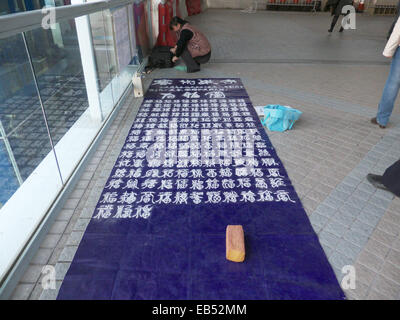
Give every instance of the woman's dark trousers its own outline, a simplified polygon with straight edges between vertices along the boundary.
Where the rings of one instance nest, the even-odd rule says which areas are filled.
[[[211,56],[211,51],[207,54],[203,56],[200,56],[193,58],[187,48],[185,48],[181,55],[182,60],[183,60],[187,67],[187,72],[190,73],[200,71],[200,64],[204,64],[204,63],[208,62]]]

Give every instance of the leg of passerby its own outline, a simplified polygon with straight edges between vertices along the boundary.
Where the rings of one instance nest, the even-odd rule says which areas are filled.
[[[332,20],[330,30],[329,28],[328,32],[332,32],[340,16],[341,15],[334,15]]]
[[[393,110],[394,105],[400,86],[400,50],[397,48],[392,60],[389,75],[385,85],[379,105],[377,115],[375,118],[371,119],[371,123],[378,124],[381,128],[385,128],[388,122]]]
[[[368,174],[367,179],[371,184],[378,188],[389,191],[396,195],[396,196],[400,197],[400,160],[399,160],[386,169],[383,175]]]

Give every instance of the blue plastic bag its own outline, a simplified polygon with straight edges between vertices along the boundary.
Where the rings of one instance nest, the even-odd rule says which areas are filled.
[[[267,126],[268,129],[272,131],[277,131],[282,132],[286,130],[290,130],[295,122],[297,120],[298,120],[302,112],[293,108],[287,106],[275,105],[268,105],[264,107],[264,119],[261,121],[264,126]]]

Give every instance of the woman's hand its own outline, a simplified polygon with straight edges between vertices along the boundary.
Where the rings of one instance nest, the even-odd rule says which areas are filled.
[[[172,62],[177,62],[175,61],[179,60],[179,58],[175,56],[172,58]]]
[[[175,46],[175,47],[170,49],[170,52],[174,54],[176,53],[177,46]]]

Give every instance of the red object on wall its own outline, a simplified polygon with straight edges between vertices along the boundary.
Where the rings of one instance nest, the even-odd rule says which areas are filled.
[[[201,13],[201,0],[186,0],[186,5],[188,13],[189,16]]]
[[[202,11],[201,4],[202,4],[201,0],[197,0],[198,2],[198,13],[201,13]]]
[[[193,11],[191,3],[191,0],[185,0],[188,14],[188,16],[190,16],[194,14]]]
[[[170,20],[173,16],[173,4],[174,0],[167,0],[166,3],[167,5],[168,3],[167,14],[167,15]]]
[[[298,4],[299,0],[293,0],[294,5],[295,4]]]
[[[176,4],[176,16],[180,17],[181,19],[182,17],[180,10],[180,4],[179,0],[175,0]]]
[[[194,8],[195,14],[197,14],[201,13],[201,0],[193,0],[194,2]]]
[[[168,3],[167,16],[166,22],[167,24],[167,33],[168,45],[171,46],[175,46],[177,42],[177,36],[175,32],[169,29],[169,26],[170,22],[174,15],[173,4],[175,0],[168,0],[167,5]]]
[[[169,29],[169,24],[171,20],[173,12],[173,8],[168,3],[162,4],[161,2],[158,6],[159,18],[159,33],[156,44],[158,46],[168,46],[173,47],[175,46],[177,41],[175,33]]]
[[[160,3],[158,6],[158,10],[159,16],[158,14],[159,20],[159,33],[157,41],[157,45],[160,46],[165,46],[167,45],[167,41],[166,37],[167,27],[165,19],[166,19],[166,8],[164,4]]]
[[[362,2],[360,1],[358,5],[357,11],[359,12],[363,12],[364,10],[364,2]]]
[[[142,26],[144,21],[143,19],[144,11],[144,7],[143,2],[141,3],[134,3],[133,6],[134,10],[134,14],[135,32],[136,42],[138,45],[142,45],[141,41],[143,40],[143,37],[140,37],[140,33],[139,31],[141,24]]]

